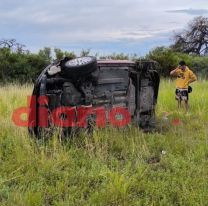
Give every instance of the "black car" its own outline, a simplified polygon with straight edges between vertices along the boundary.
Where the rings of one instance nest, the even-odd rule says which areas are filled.
[[[79,127],[88,128],[92,128],[97,125],[102,127],[111,122],[116,127],[116,123],[123,122],[122,126],[129,124],[129,120],[145,131],[150,131],[155,128],[155,108],[157,101],[159,84],[160,80],[158,72],[158,63],[154,61],[140,60],[136,61],[122,60],[96,60],[96,58],[91,56],[86,56],[73,59],[65,58],[59,62],[53,63],[45,68],[35,82],[33,93],[33,100],[31,107],[29,118],[29,132],[39,138],[42,134],[51,136],[55,128],[60,127],[62,135],[67,136],[71,134],[74,129],[79,130]],[[84,122],[79,112],[86,111]]]

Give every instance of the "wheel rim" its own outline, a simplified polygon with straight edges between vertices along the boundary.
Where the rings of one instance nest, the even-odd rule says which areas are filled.
[[[66,64],[68,66],[72,67],[76,66],[80,66],[85,65],[91,62],[92,61],[92,57],[82,57],[74,59],[68,61]]]

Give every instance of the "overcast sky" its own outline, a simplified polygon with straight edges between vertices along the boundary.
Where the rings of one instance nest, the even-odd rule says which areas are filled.
[[[79,54],[81,49],[91,49],[92,52],[98,52],[102,55],[114,52],[121,52],[133,54],[143,55],[156,46],[169,45],[174,31],[179,31],[184,28],[190,20],[199,15],[208,16],[208,0],[176,0],[172,1],[166,0],[105,0],[101,1],[97,0],[32,0],[0,0],[0,39],[7,38],[15,38],[18,42],[26,45],[28,49],[34,52],[45,46],[56,47],[65,50],[72,50]]]

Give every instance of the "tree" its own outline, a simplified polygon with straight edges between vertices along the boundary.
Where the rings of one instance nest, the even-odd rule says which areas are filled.
[[[64,53],[61,49],[57,48],[54,48],[55,56],[56,60],[60,60],[63,59],[64,55]]]
[[[54,49],[56,61],[57,60],[59,61],[65,57],[67,57],[71,59],[71,58],[75,58],[77,56],[73,53],[75,52],[71,52],[63,51],[61,49],[57,48]]]
[[[175,51],[182,52],[190,54],[204,55],[208,54],[208,18],[200,16],[193,19],[188,25],[187,29],[181,32],[174,35],[174,41],[175,41],[174,45],[171,46]]]
[[[120,53],[113,53],[113,54],[105,56],[101,56],[100,59],[104,59],[119,60],[129,60],[130,58],[128,54]]]
[[[149,54],[146,55],[146,59],[149,59],[157,61],[160,65],[160,73],[161,75],[166,77],[169,76],[170,71],[177,67],[180,60],[184,60],[188,66],[191,66],[192,56],[184,53],[174,52],[172,49],[164,47],[156,47],[156,48],[150,51]]]
[[[48,65],[50,63],[52,59],[51,54],[51,48],[47,47],[42,48],[44,49],[39,50],[38,55],[42,57],[44,59],[45,59],[46,62],[48,62]]]
[[[89,49],[86,50],[84,49],[83,48],[80,54],[81,57],[88,56],[90,55],[91,50]]]
[[[7,48],[11,50],[17,51],[17,52],[21,53],[25,50],[22,49],[26,46],[22,44],[21,44],[16,41],[16,39],[3,39],[1,40],[0,41],[0,48]]]

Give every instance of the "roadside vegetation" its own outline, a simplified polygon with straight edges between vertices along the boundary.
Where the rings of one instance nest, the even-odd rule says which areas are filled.
[[[8,206],[69,205],[136,205],[206,205],[208,201],[208,144],[207,140],[208,132],[208,84],[205,80],[193,84],[193,92],[190,97],[191,111],[190,115],[185,115],[183,110],[177,110],[175,106],[174,93],[174,85],[172,81],[162,80],[160,88],[157,110],[157,132],[150,134],[144,134],[137,128],[130,126],[123,129],[109,128],[102,130],[95,130],[91,138],[83,134],[64,143],[60,141],[56,134],[49,142],[37,141],[29,137],[26,128],[18,128],[11,121],[11,114],[14,109],[26,105],[26,97],[31,94],[32,86],[28,85],[21,86],[17,85],[8,85],[0,88],[0,122],[1,126],[0,135],[0,205]]]

